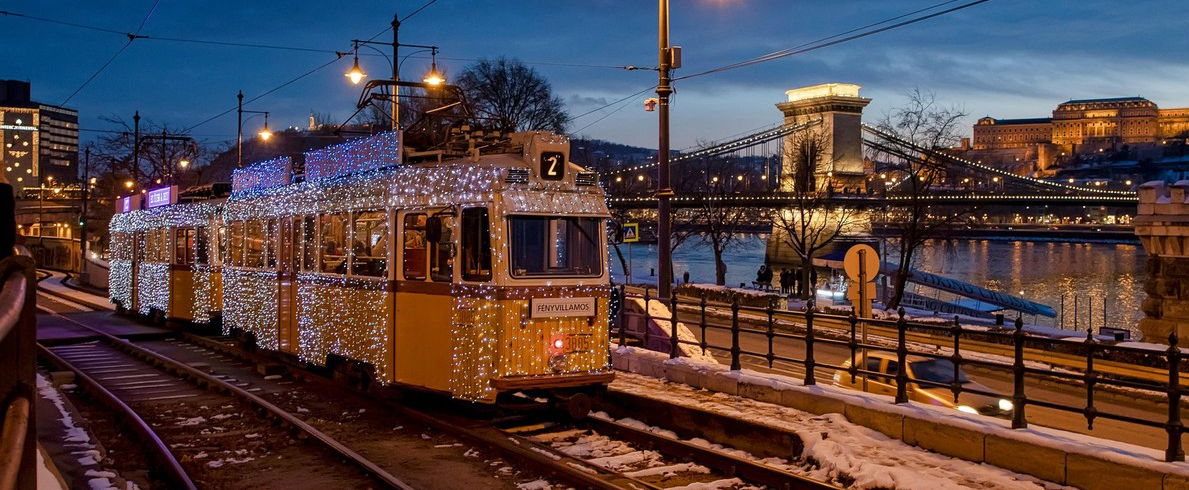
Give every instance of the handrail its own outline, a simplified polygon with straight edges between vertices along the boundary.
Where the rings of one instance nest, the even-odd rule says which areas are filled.
[[[0,360],[0,400],[3,404],[4,414],[3,424],[0,428],[0,490],[32,490],[36,487],[35,414],[31,408],[34,393],[35,295],[30,293],[34,280],[34,263],[31,258],[17,255],[0,260]]]

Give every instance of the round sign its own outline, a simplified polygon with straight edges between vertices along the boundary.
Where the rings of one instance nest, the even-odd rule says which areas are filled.
[[[872,281],[879,272],[880,262],[878,254],[874,248],[865,244],[858,244],[851,247],[846,253],[844,259],[844,269],[847,275],[851,280],[860,281],[860,260],[862,260],[864,271],[864,281]]]

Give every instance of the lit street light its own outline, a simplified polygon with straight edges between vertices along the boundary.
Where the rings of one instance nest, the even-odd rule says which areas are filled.
[[[356,53],[354,60],[353,67],[349,71],[344,74],[351,82],[353,84],[357,85],[367,76],[361,69],[358,61],[358,57]]]

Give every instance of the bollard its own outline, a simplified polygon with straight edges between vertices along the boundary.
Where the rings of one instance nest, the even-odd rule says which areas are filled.
[[[951,362],[953,365],[953,376],[950,388],[953,395],[954,402],[957,403],[961,390],[960,376],[960,367],[962,360],[960,353],[960,336],[962,332],[959,316],[955,315],[951,329],[953,338],[953,352],[951,356]]]
[[[1024,377],[1025,373],[1024,356],[1024,341],[1025,337],[1022,318],[1018,316],[1015,322],[1015,329],[1013,335],[1014,353],[1013,368],[1013,391],[1012,400],[1014,409],[1012,423],[1012,429],[1022,429],[1027,427],[1025,415],[1025,408]]]
[[[1087,394],[1087,404],[1083,411],[1084,416],[1087,420],[1088,429],[1093,430],[1093,422],[1097,415],[1097,411],[1094,405],[1094,389],[1097,377],[1094,368],[1094,350],[1096,346],[1093,334],[1091,332],[1087,332],[1085,343],[1087,351],[1086,368],[1084,376],[1084,382],[1086,386]]]
[[[775,300],[770,299],[769,302],[767,312],[767,329],[766,333],[767,339],[767,345],[768,349],[766,358],[769,368],[772,368],[774,363],[774,321],[773,323],[774,306]]]
[[[1168,412],[1169,416],[1166,428],[1168,435],[1168,446],[1166,451],[1165,460],[1169,462],[1178,461],[1184,461],[1185,457],[1181,441],[1181,437],[1183,429],[1180,412],[1181,390],[1179,380],[1179,370],[1181,353],[1178,344],[1178,338],[1175,332],[1169,334],[1169,347],[1166,352],[1169,376],[1168,381]]]

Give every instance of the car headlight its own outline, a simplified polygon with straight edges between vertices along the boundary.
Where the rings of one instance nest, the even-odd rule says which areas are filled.
[[[998,408],[1002,411],[1006,412],[1014,410],[1014,405],[1012,401],[1005,399],[999,399],[998,402]]]
[[[959,411],[972,414],[978,414],[979,412],[974,408],[969,406],[963,405],[959,405],[957,408]]]

